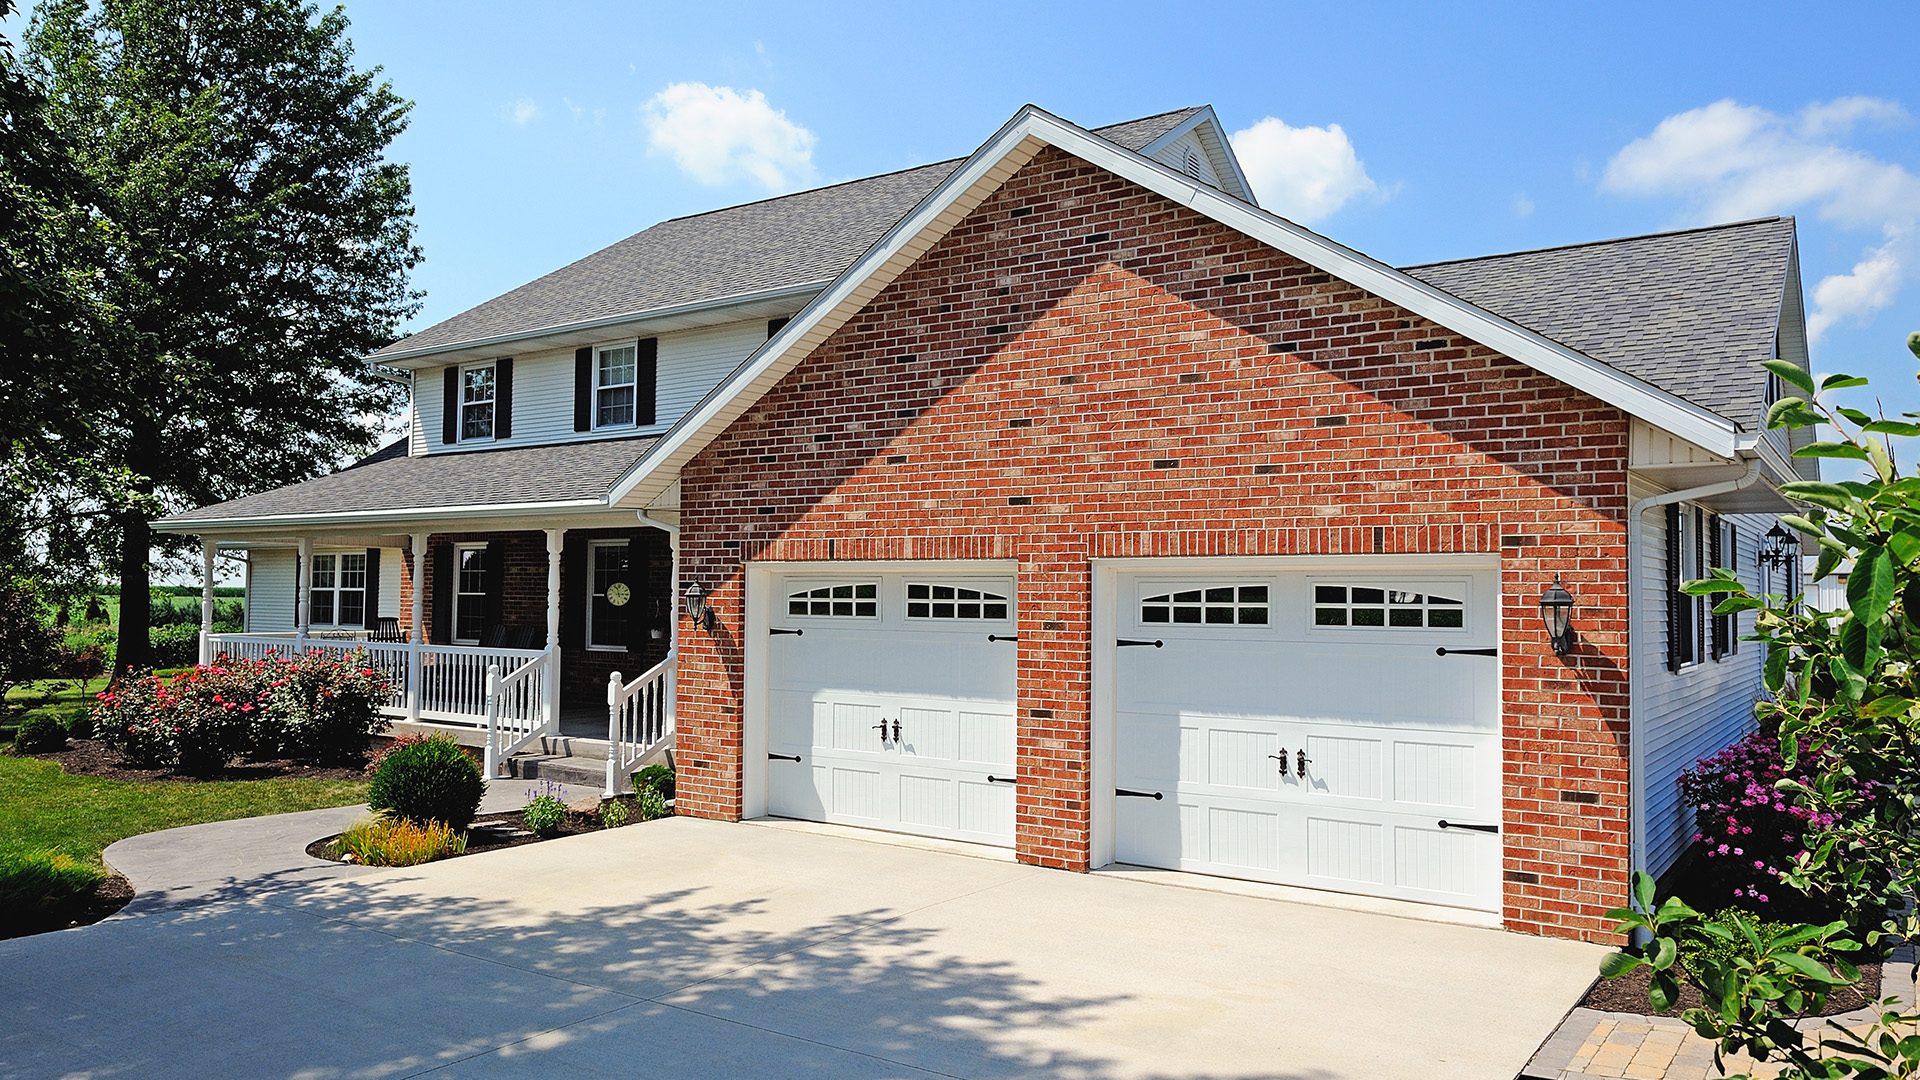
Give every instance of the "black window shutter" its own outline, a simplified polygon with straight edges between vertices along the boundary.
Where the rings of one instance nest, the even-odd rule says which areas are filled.
[[[503,543],[497,542],[489,545],[482,557],[486,591],[485,597],[483,638],[496,627],[504,625],[504,598],[506,554]]]
[[[513,391],[512,379],[513,369],[513,358],[500,358],[495,365],[496,394],[494,422],[494,436],[497,440],[510,438],[512,429]]]
[[[561,645],[563,649],[580,649],[584,647],[586,605],[589,601],[590,588],[586,575],[587,540],[583,537],[571,533],[564,536],[562,554]]]
[[[637,426],[647,426],[656,423],[657,373],[658,338],[648,338],[639,341],[636,356],[636,396],[635,419]]]
[[[454,561],[454,548],[449,544],[432,545],[430,550],[429,575],[431,579],[433,603],[430,640],[437,644],[452,644],[454,587],[457,570]]]
[[[460,390],[460,371],[457,365],[444,368],[444,381],[442,443],[447,446],[457,443],[459,434]]]
[[[366,549],[366,582],[363,609],[363,627],[367,629],[378,629],[378,611],[380,596],[380,571],[381,549],[376,547]]]
[[[591,431],[593,426],[594,352],[593,347],[583,347],[575,350],[574,431],[579,432]]]
[[[1726,617],[1710,613],[1717,598],[1710,596],[1701,602],[1708,609],[1709,617],[1710,652],[1713,660],[1719,662],[1726,654]],[[1709,566],[1719,568],[1725,565],[1722,543],[1722,525],[1718,515],[1707,515],[1707,539],[1709,547]]]
[[[624,644],[629,653],[641,649],[647,639],[647,631],[642,614],[640,578],[635,561],[640,549],[628,538],[624,575],[621,580],[628,585],[630,592],[629,601],[623,610],[625,639]]]
[[[1692,645],[1689,652],[1689,660],[1699,661],[1707,645],[1708,631],[1707,605],[1702,598],[1688,597],[1693,623]],[[1705,569],[1708,555],[1707,530],[1708,514],[1703,510],[1697,508],[1693,511],[1694,525],[1694,566],[1703,578],[1708,575]]]
[[[1680,592],[1684,535],[1681,525],[1681,510],[1677,503],[1666,506],[1667,585],[1666,590],[1667,607],[1668,669],[1676,673],[1686,660],[1685,638],[1689,627],[1684,596]]]

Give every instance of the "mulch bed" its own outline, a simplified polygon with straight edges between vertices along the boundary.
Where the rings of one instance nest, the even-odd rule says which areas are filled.
[[[469,855],[605,830],[605,826],[598,813],[570,811],[564,817],[558,832],[549,837],[539,837],[526,828],[522,810],[477,816],[469,827],[465,855]],[[330,850],[339,833],[310,843],[305,850],[309,856],[329,862],[339,862]],[[627,825],[640,823],[636,796],[623,794],[615,800],[625,804],[628,811]]]
[[[1581,1002],[1581,1006],[1602,1011],[1676,1017],[1685,1009],[1704,1007],[1699,990],[1682,980],[1679,1005],[1669,1011],[1654,1013],[1648,999],[1652,973],[1644,966],[1616,979],[1600,979]],[[1843,987],[1830,994],[1823,1009],[1811,1015],[1830,1016],[1851,1011],[1876,1003],[1881,982],[1881,961],[1860,963],[1861,980],[1857,987]],[[1872,996],[1862,994],[1859,988],[1870,989]]]
[[[180,774],[167,769],[138,769],[126,765],[118,752],[95,740],[70,740],[68,749],[22,756],[57,763],[69,774],[132,782],[175,782],[186,783],[289,778],[360,781],[368,779],[363,766],[323,767],[290,761],[239,762],[217,772],[204,775]]]
[[[63,917],[52,924],[42,923],[0,924],[0,939],[24,936],[89,925],[99,922],[121,910],[133,899],[135,892],[129,881],[123,874],[112,873],[83,904],[65,913]]]

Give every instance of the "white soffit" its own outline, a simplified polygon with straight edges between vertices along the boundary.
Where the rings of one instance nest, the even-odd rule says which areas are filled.
[[[1732,422],[1319,235],[1027,105],[877,243],[688,413],[615,483],[607,501],[616,506],[643,505],[679,478],[679,470],[797,365],[1046,146],[1053,146],[1199,213],[1666,430],[1713,453],[1732,457],[1737,430]]]

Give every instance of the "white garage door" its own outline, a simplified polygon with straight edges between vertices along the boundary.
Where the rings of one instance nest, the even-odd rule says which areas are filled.
[[[1249,573],[1198,563],[1192,572],[1120,574],[1118,580],[1120,639],[1115,648],[1115,857],[1121,862],[1491,910],[1499,905],[1501,786],[1497,655],[1497,571],[1390,573],[1353,571]]]
[[[862,573],[837,566],[831,575],[793,573],[775,576],[769,661],[769,812],[775,815],[1005,846],[1013,844],[1015,795],[1015,582],[1013,576],[899,571]]]

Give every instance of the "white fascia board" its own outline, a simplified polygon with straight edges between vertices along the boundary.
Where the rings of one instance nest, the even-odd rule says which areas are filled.
[[[1213,161],[1216,171],[1238,188],[1237,194],[1248,203],[1258,207],[1258,202],[1232,149],[1230,141],[1211,105],[1201,106],[1195,115],[1138,150],[1139,155],[1151,158],[1160,150],[1183,135],[1201,128],[1210,128],[1213,138],[1218,142],[1220,153],[1212,156],[1221,159]],[[1205,133],[1200,135],[1203,142],[1207,141]],[[1222,159],[1228,168],[1221,170]]]
[[[765,302],[789,297],[796,298],[811,296],[830,282],[822,280],[696,301],[683,304],[548,326],[535,329],[460,341],[390,354],[374,354],[363,358],[364,364],[389,366],[426,360],[450,352],[508,345],[552,335],[577,333],[626,324],[680,317],[705,311]]]
[[[170,521],[163,519],[149,522],[149,527],[158,532],[183,535],[210,535],[250,529],[311,526],[336,527],[393,522],[440,522],[449,520],[500,517],[525,517],[609,509],[608,501],[603,499],[503,504],[477,504],[448,507],[385,509],[374,511],[326,512],[212,519],[201,521]]]
[[[676,424],[614,484],[608,502],[621,506],[637,491],[647,499],[677,479],[679,469],[939,239],[1045,146],[1052,146],[1139,185],[1315,267],[1724,457],[1734,455],[1736,430],[1734,423],[1319,235],[1031,106],[1027,105],[868,251]]]

